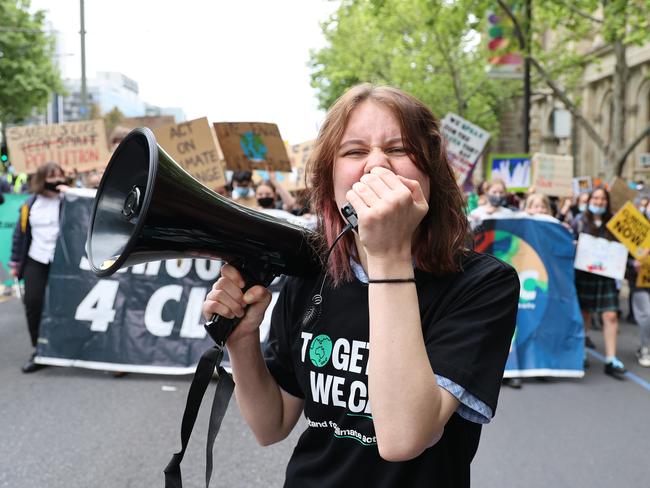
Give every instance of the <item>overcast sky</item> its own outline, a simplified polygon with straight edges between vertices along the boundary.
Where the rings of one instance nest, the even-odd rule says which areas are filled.
[[[318,110],[314,91],[311,87],[308,67],[309,49],[322,47],[324,43],[319,24],[335,11],[339,1],[311,0],[85,0],[86,56],[87,78],[94,78],[96,71],[118,71],[137,81],[142,100],[155,105],[182,107],[189,119],[207,116],[210,121],[246,121],[273,122],[278,124],[283,138],[294,144],[314,138],[324,114]],[[32,8],[46,10],[55,30],[63,34],[62,70],[64,78],[80,78],[79,0],[32,0]]]

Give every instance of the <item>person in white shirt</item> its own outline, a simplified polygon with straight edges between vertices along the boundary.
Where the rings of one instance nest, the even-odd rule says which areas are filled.
[[[14,232],[10,265],[14,276],[24,280],[25,291],[23,299],[32,346],[36,348],[50,265],[53,260],[59,231],[59,214],[61,202],[61,193],[68,190],[63,169],[58,164],[50,162],[41,166],[32,177],[31,184],[34,195],[21,206],[19,219]],[[34,363],[35,351],[21,370],[26,373],[34,372],[44,366]]]
[[[486,203],[473,210],[469,215],[470,222],[473,228],[477,226],[485,219],[490,218],[502,218],[513,214],[512,210],[506,207],[507,203],[507,191],[505,183],[499,179],[495,179],[490,182],[486,193],[487,199]]]

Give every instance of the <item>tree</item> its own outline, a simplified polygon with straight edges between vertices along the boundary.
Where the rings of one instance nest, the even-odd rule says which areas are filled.
[[[507,100],[522,87],[520,82],[488,79],[485,68],[488,56],[478,34],[483,29],[486,5],[486,1],[474,0],[342,0],[340,8],[321,26],[328,45],[324,48],[311,53],[312,85],[316,90],[321,108],[327,108],[348,88],[361,82],[393,85],[401,88],[422,100],[440,117],[451,110],[495,134],[498,130],[499,113]]]
[[[54,37],[44,30],[44,11],[29,13],[29,0],[0,0],[0,74],[0,123],[4,129],[7,123],[20,123],[31,115],[33,111],[45,109],[51,93],[64,91],[57,66],[53,63]]]
[[[650,124],[640,131],[632,141],[625,142],[626,90],[630,76],[625,50],[631,45],[650,41],[650,3],[643,0],[556,0],[540,1],[533,4],[534,17],[532,37],[526,36],[522,18],[516,16],[511,7],[513,2],[497,0],[500,7],[515,23],[520,46],[524,52],[529,48],[531,64],[541,79],[573,115],[605,157],[607,176],[621,175],[628,156],[641,141],[650,134]],[[599,62],[603,49],[584,52],[580,45],[585,39],[591,39],[602,38],[604,50],[610,50],[614,52],[612,137],[610,141],[605,141],[589,120],[583,117],[580,111],[580,100],[576,93],[585,65],[591,62]],[[554,37],[552,45],[544,45],[540,42],[550,31]],[[527,38],[532,39],[531,44],[527,45]]]
[[[115,128],[117,126],[121,123],[124,118],[124,114],[120,111],[118,107],[113,107],[113,109],[106,113],[103,117],[107,134],[107,136],[110,135]]]

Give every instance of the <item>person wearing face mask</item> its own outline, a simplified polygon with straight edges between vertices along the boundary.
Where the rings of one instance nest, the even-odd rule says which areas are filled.
[[[248,171],[237,171],[233,173],[231,182],[232,190],[232,199],[247,206],[255,199],[255,193],[252,182],[252,172]]]
[[[619,305],[618,290],[614,279],[582,271],[575,270],[576,288],[584,323],[586,346],[591,347],[589,335],[592,314],[600,314],[603,325],[603,334],[605,346],[606,363],[604,369],[605,373],[621,380],[627,371],[623,363],[616,355],[617,348],[618,316]],[[597,188],[588,197],[587,209],[575,218],[572,227],[576,241],[581,233],[585,233],[595,237],[616,241],[613,236],[605,226],[611,217],[609,194],[604,188]],[[589,366],[585,355],[585,367]]]
[[[312,227],[315,222],[295,215],[284,209],[277,208],[277,195],[284,193],[289,194],[286,191],[280,192],[281,185],[275,185],[270,181],[267,180],[257,185],[255,193],[257,204],[256,210],[290,222],[301,226]],[[281,198],[284,207],[285,205],[286,197]],[[292,196],[290,202],[294,201]]]
[[[491,180],[487,188],[486,195],[486,203],[478,207],[469,213],[469,217],[472,227],[476,227],[484,220],[488,218],[501,218],[511,216],[514,212],[507,207],[507,191],[505,183],[501,179]]]
[[[70,188],[66,185],[64,170],[57,164],[51,162],[40,166],[30,181],[34,195],[21,206],[19,219],[14,232],[10,265],[14,276],[24,280],[25,289],[23,299],[32,347],[36,348],[50,265],[54,257],[56,242],[59,232],[59,218],[63,192]],[[23,373],[31,373],[43,367],[34,362],[35,351],[22,368]]]

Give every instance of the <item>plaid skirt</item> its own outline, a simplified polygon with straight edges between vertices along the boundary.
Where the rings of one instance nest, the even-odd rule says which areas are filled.
[[[576,289],[581,310],[593,313],[599,313],[607,311],[618,311],[619,307],[619,293],[614,279],[613,279],[577,270],[575,270],[575,277]]]

